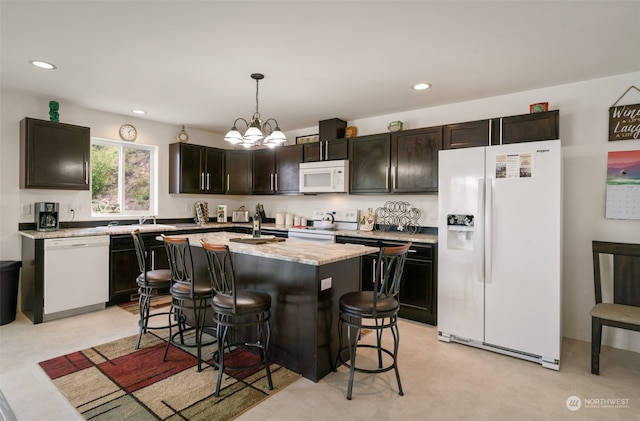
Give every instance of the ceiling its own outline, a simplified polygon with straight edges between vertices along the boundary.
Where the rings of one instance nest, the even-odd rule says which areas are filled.
[[[263,118],[276,117],[283,131],[314,127],[319,120],[337,117],[347,121],[638,71],[640,67],[640,1],[296,1],[61,1],[1,0],[1,88],[32,92],[58,101],[63,122],[65,103],[130,116],[132,108],[146,110],[145,119],[225,133],[237,117],[250,118],[255,110],[255,82],[249,75],[256,72],[266,75],[259,85],[259,109]],[[59,67],[53,71],[38,70],[27,62],[32,59],[48,60]],[[434,85],[426,91],[412,91],[411,86],[420,81]]]

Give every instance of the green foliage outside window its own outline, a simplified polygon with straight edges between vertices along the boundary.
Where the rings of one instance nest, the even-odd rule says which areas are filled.
[[[94,140],[91,153],[92,169],[92,210],[93,214],[150,211],[151,185],[151,169],[152,151],[147,148],[126,145],[114,142]]]

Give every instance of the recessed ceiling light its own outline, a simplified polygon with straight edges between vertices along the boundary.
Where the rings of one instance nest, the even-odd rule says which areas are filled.
[[[132,112],[132,113],[141,115],[146,114],[146,111],[137,109],[133,109]]]
[[[431,84],[425,83],[419,83],[411,87],[415,90],[425,90],[431,87]]]
[[[39,60],[30,60],[29,63],[36,67],[48,70],[53,70],[57,68],[54,64],[47,62]]]

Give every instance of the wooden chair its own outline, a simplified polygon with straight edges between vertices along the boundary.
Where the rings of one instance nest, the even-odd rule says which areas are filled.
[[[602,326],[608,326],[636,331],[640,331],[640,244],[618,243],[593,241],[592,245],[593,253],[593,263],[596,305],[592,309],[590,313],[592,317],[591,371],[591,373],[599,376],[599,359],[601,344]],[[613,296],[610,302],[603,302],[602,292],[603,288],[603,281],[601,273],[600,255],[613,255],[612,273],[613,277]]]

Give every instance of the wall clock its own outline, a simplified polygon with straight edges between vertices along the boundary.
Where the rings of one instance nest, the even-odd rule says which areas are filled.
[[[177,138],[181,143],[185,143],[189,140],[189,136],[187,132],[185,131],[185,127],[186,126],[182,125],[181,131],[178,133]]]
[[[137,137],[137,131],[135,127],[133,125],[129,124],[124,124],[120,127],[119,132],[119,136],[120,134],[121,139],[129,141],[135,141]]]

